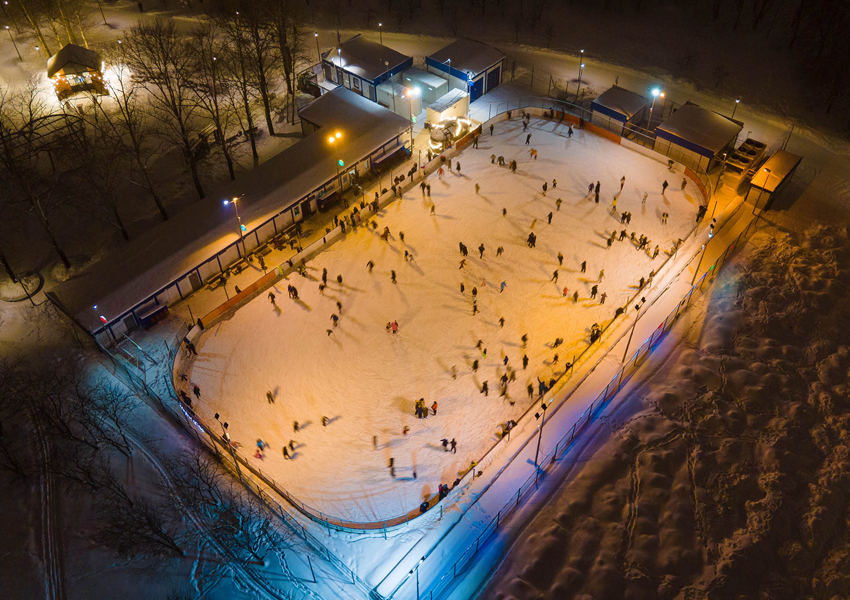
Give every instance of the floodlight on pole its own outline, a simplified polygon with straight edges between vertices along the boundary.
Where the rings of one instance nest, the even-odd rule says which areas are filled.
[[[579,93],[581,86],[581,81],[583,69],[585,65],[583,58],[584,53],[584,49],[580,49],[580,64],[579,69],[578,84],[576,92],[576,104],[578,101]]]
[[[382,22],[379,22],[378,24],[379,30],[380,43],[382,46]]]
[[[13,36],[12,35],[11,31],[8,25],[6,25],[5,28],[12,42],[20,61],[22,61],[23,60]]]
[[[734,119],[735,113],[737,109],[739,102],[740,104],[740,99],[736,99],[735,101],[735,105],[733,108],[733,112],[731,118]]]
[[[318,34],[317,32],[314,32],[315,42],[316,40],[317,53],[318,61],[321,62],[321,58],[322,59],[319,45]]]
[[[535,419],[542,419],[540,424],[538,440],[534,463],[535,467],[539,469],[538,459],[542,436],[543,427],[545,424],[545,419],[546,411],[551,403],[551,399],[548,405],[545,401],[541,403],[541,407],[542,413],[535,413]]]
[[[652,116],[654,108],[654,105],[658,97],[664,98],[665,94],[657,87],[651,90],[651,94],[653,98],[651,105],[650,112],[649,116],[648,129],[652,129]]]
[[[4,0],[3,4],[4,16],[11,16],[16,32],[20,35],[21,32],[16,20],[14,14],[8,15],[7,8],[9,4],[8,0]]]
[[[337,175],[339,191],[341,197],[343,192],[342,187],[340,167],[344,167],[344,163],[339,156],[339,147],[341,143],[340,141],[343,134],[339,131],[337,131],[328,137],[328,142],[335,150]]]
[[[239,215],[238,208],[238,201],[243,197],[241,196],[239,197],[235,197],[230,200],[226,199],[222,202],[226,206],[232,204],[234,207],[237,220],[240,239],[242,243],[243,248],[243,252],[247,253],[245,246],[244,237],[244,233],[246,230],[245,226],[242,224],[241,219]]]

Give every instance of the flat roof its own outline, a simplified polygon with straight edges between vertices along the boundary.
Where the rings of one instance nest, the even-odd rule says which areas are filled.
[[[385,73],[397,67],[411,58],[381,44],[367,40],[359,34],[331,49],[326,55],[325,59],[342,68],[343,70],[368,80],[373,81]],[[388,66],[384,63],[388,61]]]
[[[402,73],[402,77],[406,80],[416,81],[432,87],[437,88],[448,83],[446,79],[435,74],[415,68],[409,68]]]
[[[336,177],[336,159],[340,158],[352,165],[410,127],[409,121],[344,88],[338,88],[313,102],[322,102],[328,109],[321,121],[329,128],[338,126],[344,137],[339,148],[330,149],[324,130],[313,133],[233,181],[228,182],[170,218],[128,242],[110,250],[107,256],[84,272],[56,285],[52,289],[68,311],[93,331],[101,325],[92,308],[97,303],[99,313],[111,321],[219,252],[238,239],[233,208],[223,205],[223,199],[245,195],[239,201],[239,216],[249,232]]]
[[[484,71],[505,57],[504,53],[489,45],[470,39],[462,38],[455,41],[427,57],[439,63],[446,63],[450,59],[450,68],[464,72],[470,72],[475,76]]]
[[[646,107],[650,103],[647,99],[639,94],[615,85],[604,92],[592,101],[592,108],[601,107],[625,116],[626,120],[630,119]]]
[[[674,137],[699,147],[714,155],[721,151],[732,141],[736,139],[743,126],[727,117],[701,107],[695,104],[687,103],[676,111],[656,128],[656,134],[660,133],[659,137],[668,139]]]
[[[465,96],[468,96],[468,93],[459,89],[453,89],[448,92],[439,98],[433,103],[427,106],[428,109],[441,113],[450,108]]]
[[[779,185],[789,174],[793,172],[802,160],[801,156],[783,150],[779,150],[768,159],[758,170],[752,179],[751,185],[768,192],[773,193]],[[770,173],[766,172],[765,169],[769,169]]]

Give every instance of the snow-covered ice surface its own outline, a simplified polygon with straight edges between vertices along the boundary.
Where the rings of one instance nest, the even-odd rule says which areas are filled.
[[[758,597],[829,598],[846,597],[850,585],[844,563],[848,550],[847,495],[850,491],[847,461],[850,313],[845,299],[850,271],[847,228],[818,227],[801,236],[758,234],[750,251],[723,270],[678,350],[653,377],[636,386],[619,411],[604,418],[603,439],[590,460],[554,494],[529,525],[479,597],[501,599]]]
[[[196,410],[211,423],[216,412],[228,423],[232,438],[251,451],[258,437],[271,445],[257,465],[297,498],[323,512],[351,520],[382,520],[410,511],[442,483],[450,483],[494,442],[497,424],[518,417],[528,406],[526,384],[549,379],[586,346],[591,323],[605,324],[635,291],[637,280],[662,263],[663,251],[655,260],[626,240],[607,249],[605,241],[612,230],[620,230],[620,211],[634,213],[628,232],[644,233],[664,250],[690,231],[700,197],[693,186],[679,192],[681,174],[668,173],[666,165],[579,130],[570,140],[563,125],[533,119],[529,147],[519,120],[496,124],[496,136],[482,135],[480,149],[468,149],[458,156],[462,172],[429,177],[433,196],[424,200],[418,186],[380,213],[377,230],[362,226],[309,262],[307,280],[295,274],[275,287],[279,311],[262,295],[201,336],[190,378],[202,391]],[[498,395],[504,356],[518,373],[508,389],[513,406]],[[417,399],[439,403],[438,414],[418,421],[413,410]],[[520,163],[516,174],[490,163],[491,153]],[[293,438],[298,444],[294,459],[285,461],[280,449]],[[587,193],[588,182],[602,181],[599,205]],[[627,178],[614,217],[610,207],[622,176]],[[441,438],[458,439],[458,454],[443,452]],[[606,305],[589,299],[591,285],[608,295]],[[459,241],[469,247],[468,263],[460,270]],[[328,287],[322,296],[318,288],[323,268],[328,268]],[[479,315],[472,316],[471,288],[477,287]],[[331,324],[337,301],[343,303],[339,328]],[[287,299],[286,284],[298,287],[299,302]],[[525,242],[531,230],[538,236],[537,247],[529,250]],[[384,326],[397,319],[399,334],[388,333]],[[673,185],[663,198],[660,184],[666,179]],[[379,238],[384,226],[392,232],[388,243]],[[489,397],[478,392],[485,381],[489,383]],[[529,334],[528,348],[521,349],[521,335]],[[561,348],[550,347],[557,336],[565,340]],[[522,353],[528,353],[529,367],[522,370]],[[528,148],[538,149],[539,159],[530,159]],[[644,190],[650,193],[645,208],[640,205]],[[546,197],[540,193],[543,181],[550,185]],[[395,480],[386,466],[394,458]],[[275,404],[266,401],[266,391],[273,391]],[[564,254],[564,267],[558,267],[557,253]],[[390,281],[390,270],[397,272],[397,285]],[[481,338],[487,358],[475,346]],[[670,215],[666,225],[660,224],[663,211]],[[477,249],[482,242],[486,249],[482,260]],[[472,373],[472,361],[479,359],[479,370]],[[554,269],[559,269],[558,283],[551,281]],[[416,258],[406,263],[405,249]],[[376,263],[371,275],[365,263]],[[578,272],[586,259],[587,273]]]

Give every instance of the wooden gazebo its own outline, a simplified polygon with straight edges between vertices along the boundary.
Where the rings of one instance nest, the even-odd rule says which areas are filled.
[[[98,53],[89,49],[68,43],[60,51],[48,59],[47,68],[48,77],[53,81],[55,91],[60,101],[74,94],[85,92],[106,93],[101,59]]]

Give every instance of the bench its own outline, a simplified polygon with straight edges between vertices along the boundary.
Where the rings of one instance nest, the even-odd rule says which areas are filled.
[[[209,279],[206,283],[207,290],[211,291],[216,289],[226,284],[227,276],[223,273],[219,273]]]
[[[247,268],[247,263],[245,259],[240,259],[237,261],[228,268],[228,271],[232,277],[232,275],[237,275]]]
[[[162,304],[160,305],[156,305],[136,316],[140,323],[141,327],[146,329],[152,325],[162,320],[167,316],[168,310],[167,304]]]

